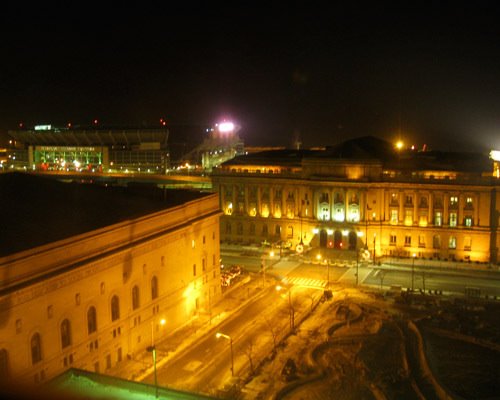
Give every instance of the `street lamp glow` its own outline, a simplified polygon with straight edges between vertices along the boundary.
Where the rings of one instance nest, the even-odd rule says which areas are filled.
[[[401,150],[403,148],[404,144],[402,141],[398,141],[396,144],[396,146],[397,150]]]
[[[270,257],[274,257],[275,254],[274,251],[272,251],[269,253]]]
[[[216,338],[218,339],[221,337],[226,339],[230,341],[231,362],[231,375],[234,376],[234,363],[233,348],[232,344],[233,344],[232,338],[228,335],[218,332],[216,333]]]
[[[316,258],[318,261],[321,260],[322,257],[321,254],[317,254],[316,257]]]

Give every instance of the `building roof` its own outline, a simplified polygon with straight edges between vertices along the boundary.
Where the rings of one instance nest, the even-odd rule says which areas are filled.
[[[196,191],[184,190],[162,190],[152,185],[133,184],[126,187],[109,187],[85,184],[59,182],[55,179],[14,172],[0,174],[0,219],[2,228],[0,232],[0,257],[67,238],[127,220],[136,218],[162,210],[180,205],[207,195]]]
[[[62,128],[60,129],[38,130],[27,129],[11,131],[8,132],[9,136],[18,141],[26,145],[61,146],[124,146],[127,148],[149,142],[160,143],[163,148],[166,147],[169,134],[168,129],[164,128],[146,129],[148,128],[115,128],[111,129],[93,128],[78,128],[72,129]]]
[[[223,163],[222,166],[255,165],[271,165],[275,164],[287,166],[300,166],[303,158],[311,157],[321,153],[315,150],[304,150],[282,149],[277,150],[268,150],[260,152],[251,153],[244,155],[238,156]]]
[[[19,399],[30,399],[35,398],[39,399],[64,400],[71,399],[78,400],[101,399],[128,400],[132,399],[139,400],[151,400],[155,399],[166,400],[208,400],[216,398],[200,394],[172,389],[145,383],[132,381],[98,373],[71,368],[41,386],[36,387],[9,387],[1,389],[1,394],[9,395],[6,398]]]
[[[228,167],[242,165],[264,165],[301,166],[303,159],[318,160],[367,161],[380,161],[385,169],[420,171],[426,170],[463,172],[468,173],[492,172],[492,163],[487,154],[468,152],[418,151],[405,150],[398,152],[392,143],[373,136],[364,136],[345,141],[321,150],[294,150],[288,149],[264,151],[239,156],[222,164],[223,167]]]

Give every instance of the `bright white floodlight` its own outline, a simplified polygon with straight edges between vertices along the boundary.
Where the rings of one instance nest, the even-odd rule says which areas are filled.
[[[231,122],[223,122],[218,125],[218,128],[221,133],[223,133],[232,132],[234,129],[234,124]]]
[[[494,160],[495,161],[500,161],[500,151],[498,150],[491,150],[490,153],[490,158]]]

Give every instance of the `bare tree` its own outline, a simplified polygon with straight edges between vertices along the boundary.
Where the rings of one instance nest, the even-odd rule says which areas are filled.
[[[276,353],[277,349],[277,341],[279,333],[278,326],[274,325],[271,320],[267,319],[269,318],[264,317],[264,320],[268,328],[272,338],[273,342],[273,353]]]
[[[243,351],[247,358],[249,362],[250,370],[250,374],[253,375],[254,373],[254,366],[253,359],[254,351],[253,353],[254,348],[254,344],[252,340],[250,340],[244,348]]]

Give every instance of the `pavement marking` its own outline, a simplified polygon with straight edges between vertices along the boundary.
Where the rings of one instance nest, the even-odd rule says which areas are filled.
[[[286,284],[292,284],[298,286],[318,288],[323,288],[327,285],[327,281],[323,280],[316,279],[312,279],[297,277],[286,277],[282,280]]]

